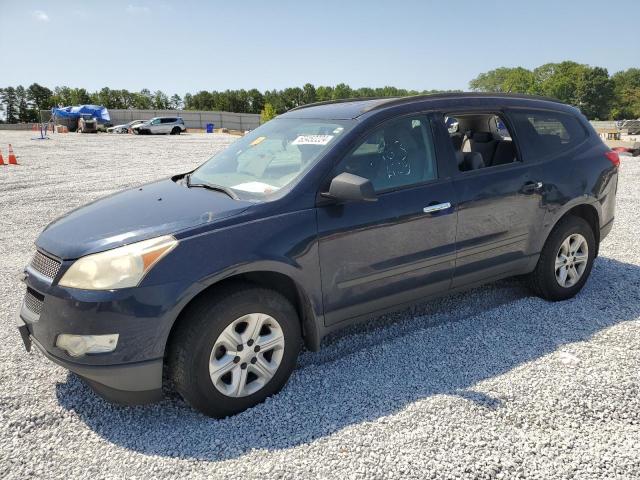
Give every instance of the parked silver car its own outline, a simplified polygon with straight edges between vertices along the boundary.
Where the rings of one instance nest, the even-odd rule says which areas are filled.
[[[183,119],[179,117],[155,117],[137,126],[132,128],[133,133],[138,134],[173,134],[171,135],[179,134],[186,131]]]
[[[146,122],[146,120],[135,120],[124,124],[118,125],[111,127],[107,128],[107,133],[117,133],[121,134],[128,133],[129,129],[133,129],[133,128]]]

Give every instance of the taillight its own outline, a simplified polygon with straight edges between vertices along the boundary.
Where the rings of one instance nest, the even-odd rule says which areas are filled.
[[[607,151],[605,154],[607,158],[614,166],[618,167],[620,163],[620,160],[618,152],[614,151]]]

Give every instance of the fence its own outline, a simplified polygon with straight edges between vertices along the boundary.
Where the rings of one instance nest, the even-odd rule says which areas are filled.
[[[260,115],[256,114],[239,113],[212,111],[163,110],[129,110],[109,109],[112,125],[125,123],[135,120],[146,120],[154,117],[163,116],[174,116],[182,118],[187,128],[206,128],[206,124],[213,123],[216,128],[226,128],[232,130],[252,130],[256,128],[260,125]]]
[[[110,116],[112,125],[124,124],[134,120],[146,120],[156,117],[181,117],[184,121],[186,127],[193,129],[204,129],[208,123],[213,123],[216,128],[226,128],[232,130],[252,130],[256,128],[260,125],[260,115],[256,114],[210,111],[172,110],[151,110],[109,109]],[[43,121],[47,121],[50,117],[50,111],[41,111]]]

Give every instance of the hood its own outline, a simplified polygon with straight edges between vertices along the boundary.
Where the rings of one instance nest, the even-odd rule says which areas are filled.
[[[48,225],[36,241],[36,246],[62,259],[73,259],[90,254],[158,236],[175,233],[181,230],[216,221],[240,213],[254,203],[243,201],[233,200],[223,193],[199,188],[188,188],[169,179],[167,179],[120,192],[72,211]]]

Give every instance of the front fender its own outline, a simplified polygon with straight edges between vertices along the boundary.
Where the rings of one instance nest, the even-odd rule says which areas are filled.
[[[179,245],[153,269],[145,280],[144,285],[162,284],[168,279],[182,283],[185,287],[172,309],[172,321],[162,326],[162,330],[157,337],[159,342],[166,342],[174,322],[185,307],[199,294],[218,283],[243,274],[259,272],[270,272],[283,275],[291,279],[308,304],[309,317],[315,333],[322,323],[322,295],[319,264],[315,210],[309,209],[247,222],[191,236],[182,234]]]

